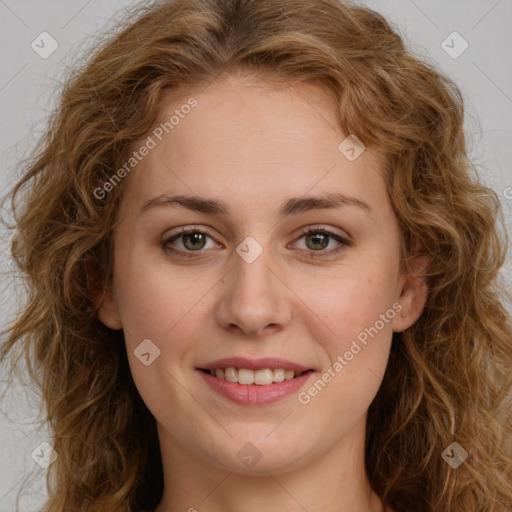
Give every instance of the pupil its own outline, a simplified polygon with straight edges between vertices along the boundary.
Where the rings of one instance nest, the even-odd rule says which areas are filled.
[[[326,247],[327,247],[328,243],[326,243],[328,238],[325,234],[313,234],[315,235],[310,235],[306,238],[309,239],[314,239],[313,245],[315,245],[318,247],[311,247],[309,248],[318,249],[322,249]],[[320,247],[317,246],[320,245]]]
[[[184,245],[189,249],[201,249],[204,245],[204,240],[205,239],[201,240],[199,239],[204,236],[203,234],[199,233],[190,233],[184,235]],[[188,243],[187,245],[187,240],[191,240],[192,239],[193,240],[192,244],[197,243],[199,243],[199,248],[197,245],[193,245],[190,247]],[[201,244],[202,241],[202,246]]]

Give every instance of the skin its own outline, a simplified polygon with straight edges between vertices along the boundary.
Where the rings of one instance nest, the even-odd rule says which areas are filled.
[[[157,421],[164,468],[165,491],[156,512],[187,511],[280,511],[381,512],[383,504],[371,489],[363,466],[366,413],[380,386],[387,363],[393,333],[409,328],[423,311],[427,290],[418,276],[426,262],[420,255],[413,258],[406,274],[400,272],[399,228],[388,198],[378,154],[368,148],[352,163],[337,148],[346,137],[335,124],[333,100],[321,85],[310,83],[279,87],[261,78],[229,75],[194,93],[167,98],[161,109],[161,120],[168,119],[192,94],[199,104],[138,165],[129,176],[115,231],[114,279],[102,301],[98,317],[108,328],[124,330],[131,371],[140,394]],[[353,340],[399,302],[402,308],[307,405],[300,404],[296,392],[270,405],[250,406],[237,404],[213,392],[195,368],[225,356],[280,357],[316,369],[301,390],[306,390],[349,348]],[[277,210],[288,198],[341,192],[367,202],[371,212],[353,205],[308,211],[278,220]],[[197,213],[179,206],[163,205],[139,214],[143,203],[164,193],[177,193],[217,199],[229,205],[229,215]],[[337,254],[327,253],[341,245],[331,237],[320,250],[300,229],[318,226],[352,241]],[[208,237],[195,241],[183,236],[166,245],[196,256],[189,259],[175,257],[161,245],[184,226],[207,231]],[[264,251],[253,263],[247,263],[235,250],[248,235],[254,238]],[[147,367],[133,353],[143,339],[151,339],[161,354]],[[257,447],[262,457],[252,468],[243,465],[236,454],[248,441]]]

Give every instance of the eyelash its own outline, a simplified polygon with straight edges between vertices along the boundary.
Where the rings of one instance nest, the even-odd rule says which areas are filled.
[[[307,250],[305,251],[311,253],[310,258],[319,258],[336,255],[343,251],[347,247],[351,246],[352,242],[337,234],[322,228],[310,227],[302,231],[297,241],[306,236],[312,234],[321,234],[326,235],[340,243],[339,247],[327,251],[323,250],[315,251]],[[182,237],[188,234],[198,233],[212,238],[208,233],[200,229],[188,228],[181,228],[180,232],[163,241],[162,246],[164,250],[170,252],[179,257],[184,258],[197,258],[203,256],[196,256],[195,253],[205,252],[204,250],[190,251],[177,250],[170,247],[169,244]]]

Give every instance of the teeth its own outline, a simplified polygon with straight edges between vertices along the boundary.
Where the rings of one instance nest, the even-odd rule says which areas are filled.
[[[255,372],[249,369],[239,369],[238,372],[238,383],[241,384],[247,384],[245,385],[253,384],[255,380]]]
[[[258,370],[254,372],[254,380],[255,384],[262,385],[267,385],[273,382],[274,379],[273,370],[269,369],[261,369],[263,370]],[[240,372],[239,370],[239,374],[240,376]]]
[[[254,371],[250,369],[228,367],[230,368],[210,370],[210,374],[216,377],[233,383],[237,383],[247,385],[253,384],[262,385],[267,385],[292,379],[297,375],[301,375],[300,371],[296,374],[293,370],[286,370],[281,368],[273,369],[263,369]]]
[[[273,372],[274,382],[281,382],[285,380],[285,375],[286,371],[283,369],[274,369]]]
[[[231,368],[226,368],[225,373],[225,380],[230,381],[228,382],[236,383],[237,381],[238,376],[236,371],[235,369],[230,367]]]

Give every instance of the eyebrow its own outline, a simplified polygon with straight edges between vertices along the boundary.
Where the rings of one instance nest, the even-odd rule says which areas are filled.
[[[277,216],[281,219],[287,216],[298,214],[313,210],[324,209],[331,209],[349,206],[357,207],[369,212],[372,212],[371,206],[362,200],[352,196],[340,193],[331,193],[318,196],[312,196],[292,197],[282,204]],[[162,194],[145,202],[141,208],[140,213],[141,214],[158,207],[169,206],[180,206],[195,212],[207,214],[226,216],[230,213],[229,208],[226,203],[214,199],[195,196]]]

